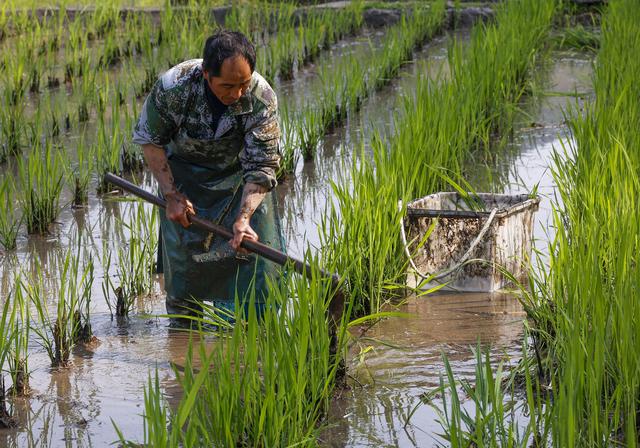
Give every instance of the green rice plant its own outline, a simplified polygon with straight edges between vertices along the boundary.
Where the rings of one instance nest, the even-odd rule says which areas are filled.
[[[32,148],[26,159],[18,159],[19,180],[20,179],[19,187],[22,194],[20,201],[23,219],[27,227],[28,233],[44,233],[57,217],[60,211],[59,201],[63,184],[64,170],[62,157],[58,151],[54,149],[51,142],[47,140],[44,144],[44,148],[36,147]]]
[[[175,25],[180,31],[173,40],[167,41],[164,53],[166,62],[168,66],[173,66],[187,59],[191,59],[201,54],[202,49],[200,47],[208,35],[204,26],[195,26],[190,20],[185,20]]]
[[[5,176],[0,184],[0,244],[7,250],[12,250],[16,248],[16,242],[22,220],[22,217],[15,211],[16,195],[14,183],[11,176]]]
[[[420,405],[425,404],[434,409],[443,432],[440,436],[444,441],[438,446],[465,447],[530,447],[533,441],[534,446],[546,446],[542,433],[537,431],[536,416],[539,408],[527,408],[531,404],[528,400],[520,401],[518,395],[520,371],[516,369],[507,374],[502,361],[495,370],[491,363],[489,348],[483,350],[478,342],[475,352],[475,375],[471,380],[465,379],[457,380],[446,354],[442,355],[446,374],[440,378],[440,387],[423,395],[420,402],[410,414],[410,417]],[[525,391],[533,395],[533,382],[527,368],[522,373],[525,377]],[[521,367],[527,366],[529,362],[525,351]],[[526,423],[522,415],[532,410],[535,414],[530,414]]]
[[[158,29],[158,34],[156,38],[157,45],[161,45],[166,42],[170,42],[174,40],[176,36],[177,31],[175,28],[175,18],[176,14],[171,4],[170,0],[165,0],[164,4],[164,8],[160,18],[160,23]]]
[[[151,44],[152,39],[151,32],[152,25],[150,16],[143,13],[136,13],[128,16],[125,25],[125,34],[131,41],[130,46],[135,53],[141,53],[143,47],[147,44]]]
[[[113,34],[116,30],[117,26],[120,21],[120,14],[119,7],[116,3],[108,2],[104,2],[97,5],[95,10],[92,15],[92,24],[91,24],[97,38],[106,38]]]
[[[638,262],[640,226],[637,210],[640,190],[640,139],[634,127],[640,118],[640,107],[636,99],[640,93],[637,77],[640,63],[635,56],[640,50],[640,38],[636,29],[640,14],[635,1],[617,0],[609,3],[602,22],[602,36],[594,77],[595,100],[581,108],[579,104],[567,111],[567,119],[573,139],[558,151],[554,163],[554,174],[561,204],[556,205],[554,224],[557,229],[556,237],[549,245],[549,266],[542,266],[535,277],[535,288],[525,299],[527,310],[531,313],[540,369],[552,388],[553,401],[544,414],[552,421],[551,437],[555,446],[637,446],[640,387],[637,374],[640,364],[635,349],[640,339],[640,326],[634,316],[640,311],[637,296],[640,285],[640,275]]]
[[[130,171],[142,170],[144,167],[144,158],[140,146],[131,142],[131,138],[126,134],[123,138],[123,142],[120,156],[123,170]],[[134,128],[137,120],[137,108],[134,103],[132,113],[130,113],[129,108],[125,107],[124,110],[124,124],[123,129],[128,130]]]
[[[263,312],[259,317],[253,305],[255,298],[249,296],[247,306],[241,306],[239,297],[236,301],[233,324],[221,324],[232,329],[218,332],[219,342],[210,349],[199,338],[201,332],[193,333],[197,349],[189,349],[183,373],[175,371],[185,395],[176,411],[171,413],[161,399],[158,381],[150,382],[145,393],[145,444],[163,446],[201,445],[206,446],[317,446],[316,437],[323,423],[344,353],[346,325],[339,333],[338,357],[333,357],[330,352],[331,340],[326,316],[327,306],[326,300],[333,286],[314,269],[310,280],[293,275],[272,284]],[[205,313],[199,323],[220,325],[226,318],[212,307],[205,307]],[[199,370],[194,369],[195,350],[199,356]]]
[[[112,260],[112,253],[106,246],[103,252],[103,269],[106,274],[102,286],[103,294],[112,316],[123,317],[128,316],[132,309],[135,301],[138,297],[152,290],[158,240],[158,213],[154,208],[147,209],[144,204],[136,201],[135,206],[129,209],[129,219],[118,223],[129,232],[129,238],[126,244],[117,246],[117,262],[115,275],[109,274]]]
[[[67,176],[69,180],[69,184],[73,186],[73,199],[72,203],[74,207],[81,207],[87,204],[88,198],[89,184],[93,175],[95,160],[95,146],[91,145],[85,145],[84,134],[80,138],[77,148],[77,161],[73,167],[66,165]]]
[[[297,48],[296,44],[298,44],[302,41],[297,38],[295,29],[291,28],[287,30],[279,32],[275,44],[276,50],[274,53],[278,57],[272,57],[269,63],[279,68],[278,72],[281,80],[291,80],[294,76],[294,70],[296,58]]]
[[[281,129],[282,137],[281,141],[282,149],[281,148],[282,156],[277,177],[280,179],[284,178],[288,173],[293,173],[299,161],[300,154],[298,150],[297,135],[300,135],[300,130],[296,133],[291,125],[299,122],[289,119],[289,110],[286,106],[280,107],[281,123]]]
[[[9,55],[7,51],[4,56],[4,66],[7,73],[5,73],[6,78],[3,83],[6,94],[9,101],[7,105],[15,107],[19,105],[24,100],[28,87],[25,74],[25,66],[26,56],[18,57],[17,60],[13,60],[13,55]],[[24,44],[18,46],[18,53],[25,48]]]
[[[43,125],[39,134],[54,139],[60,136],[63,124],[63,119],[61,115],[65,110],[54,102],[51,94],[48,90],[44,95],[41,96],[38,113],[44,114],[45,118],[40,121]]]
[[[69,24],[69,35],[68,42],[65,48],[65,74],[64,81],[69,84],[74,84],[76,80],[85,74],[89,58],[86,35],[84,33],[82,27],[82,21],[75,20]]]
[[[113,117],[110,129],[106,126],[104,120],[100,120],[98,124],[98,132],[95,144],[96,163],[95,168],[98,175],[98,185],[97,190],[99,194],[107,193],[111,188],[108,182],[104,181],[104,176],[109,172],[117,174],[123,172],[121,155],[124,142],[124,135],[121,131],[118,119]],[[119,106],[114,103],[113,108],[118,111]]]
[[[7,13],[7,3],[3,3],[0,7],[0,42],[5,39],[8,33],[8,25],[9,19]]]
[[[10,301],[6,299],[2,309],[2,315],[0,318],[0,427],[5,428],[15,426],[15,422],[7,408],[6,393],[4,378],[4,373],[6,369],[7,362],[10,355],[11,345],[15,332],[11,320]]]
[[[35,3],[30,4],[28,7],[18,8],[15,2],[11,2],[9,6],[11,14],[11,29],[13,35],[18,36],[27,33],[33,26],[31,18],[34,17],[36,7]]]
[[[587,29],[581,25],[580,25],[562,30],[561,34],[557,39],[557,44],[559,48],[576,49],[584,51],[596,52],[600,45],[600,37],[598,33]]]
[[[91,91],[94,98],[98,120],[100,122],[105,122],[107,110],[110,103],[113,95],[112,85],[110,81],[110,77],[108,72],[104,72],[98,90],[94,86]],[[113,103],[115,107],[120,104],[117,101]]]
[[[302,114],[296,114],[297,121],[293,124],[297,128],[299,139],[299,143],[302,153],[304,161],[312,160],[316,153],[317,148],[325,132],[325,127],[324,123],[327,121],[335,121],[331,118],[327,119],[326,114],[322,115],[324,111],[313,108],[302,111]]]
[[[56,88],[60,86],[60,79],[57,75],[57,66],[56,62],[57,58],[57,54],[52,52],[48,52],[44,58],[44,63],[46,67],[46,71],[47,87],[50,89]]]
[[[225,27],[238,30],[251,37],[253,41],[264,44],[269,40],[269,33],[279,32],[294,27],[294,15],[296,8],[293,3],[285,2],[277,2],[273,3],[265,1],[255,1],[249,9],[243,5],[239,4],[234,5],[225,18]]]
[[[72,349],[77,343],[88,342],[92,339],[92,333],[89,314],[90,310],[91,291],[94,278],[94,269],[91,257],[81,265],[80,244],[75,254],[70,248],[61,260],[59,275],[54,299],[57,303],[55,316],[52,316],[48,306],[47,297],[42,281],[40,268],[37,267],[35,275],[27,284],[22,284],[35,310],[37,322],[32,328],[40,343],[47,353],[53,367],[67,367]]]
[[[551,1],[519,0],[502,4],[497,10],[495,22],[476,27],[467,50],[453,44],[449,56],[453,74],[451,82],[435,83],[425,77],[418,79],[413,95],[405,97],[392,134],[384,139],[374,136],[371,143],[373,156],[361,156],[358,163],[348,168],[343,178],[336,181],[334,192],[339,201],[326,214],[328,218],[321,230],[326,249],[348,280],[352,296],[359,302],[353,306],[355,313],[371,313],[403,292],[407,265],[398,233],[398,227],[404,211],[398,211],[398,199],[404,202],[430,194],[445,186],[443,178],[436,173],[443,170],[461,174],[461,164],[472,150],[484,147],[496,132],[508,132],[515,104],[522,95],[528,72],[536,59],[537,51],[542,48],[555,14],[555,3]],[[418,22],[409,21],[390,32],[398,34],[387,41],[388,56],[372,57],[375,76],[368,78],[368,88],[374,88],[394,74],[412,47],[403,44],[403,36],[424,32]],[[360,255],[354,260],[354,252]]]
[[[82,77],[80,83],[80,96],[78,108],[78,121],[82,123],[88,121],[90,117],[90,105],[93,99],[95,87],[96,77],[95,72],[91,68],[90,60],[88,56],[85,56],[79,64],[79,69],[82,74]],[[77,81],[77,77],[73,79]],[[75,85],[74,86],[74,90],[76,90]]]
[[[114,36],[110,35],[109,34],[104,43],[103,53],[98,61],[98,66],[100,67],[107,68],[114,65],[120,61],[121,55],[121,50]]]
[[[9,89],[4,89],[2,93],[2,107],[0,107],[0,163],[6,161],[9,155],[19,155],[21,146],[22,135],[24,128],[24,103],[13,104],[13,100],[11,98],[12,94]]]
[[[12,302],[12,307],[10,321],[14,333],[10,342],[11,348],[7,356],[9,370],[12,381],[11,394],[21,396],[26,396],[30,393],[29,380],[30,375],[28,366],[30,326],[30,309],[28,299],[24,296],[20,278],[17,279]]]

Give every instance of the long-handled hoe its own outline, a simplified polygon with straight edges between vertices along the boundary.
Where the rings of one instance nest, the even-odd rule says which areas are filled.
[[[333,295],[329,303],[328,310],[329,332],[331,336],[331,356],[335,358],[338,348],[338,330],[342,317],[346,300],[346,296],[342,286],[342,279],[337,275],[320,270],[321,275],[331,280],[333,288]],[[309,264],[281,252],[259,242],[247,240],[243,240],[241,244],[243,248],[263,257],[282,266],[292,266],[296,272],[306,277],[311,277],[313,270]],[[107,173],[104,177],[105,183],[108,182],[163,209],[167,208],[165,200],[112,173]],[[229,240],[233,238],[233,233],[224,227],[195,215],[189,217],[191,223],[197,227]],[[337,375],[339,377],[345,374],[342,363]]]

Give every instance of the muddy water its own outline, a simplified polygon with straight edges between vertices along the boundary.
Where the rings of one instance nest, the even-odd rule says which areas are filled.
[[[92,253],[95,265],[95,280],[92,292],[91,316],[94,333],[100,341],[96,344],[75,350],[72,356],[72,365],[69,369],[52,370],[46,352],[33,340],[29,363],[32,393],[28,399],[18,400],[12,405],[20,426],[13,430],[0,430],[0,446],[104,446],[118,439],[113,423],[129,438],[139,441],[142,437],[143,388],[157,367],[166,398],[175,404],[180,397],[180,389],[175,382],[170,363],[183,364],[189,338],[182,334],[169,333],[166,319],[156,316],[165,312],[160,280],[155,283],[155,293],[139,299],[135,305],[136,312],[130,319],[120,322],[111,319],[101,288],[106,275],[114,276],[114,266],[109,271],[101,264],[105,247],[112,251],[126,243],[131,235],[119,222],[130,220],[130,214],[139,204],[123,201],[117,196],[97,197],[91,193],[87,208],[75,210],[66,205],[48,236],[20,235],[17,252],[0,254],[0,279],[2,298],[10,294],[17,274],[21,270],[34,276],[39,264],[42,278],[47,290],[47,304],[52,310],[56,303],[55,282],[65,250],[77,246],[77,234],[82,232],[87,253]],[[415,75],[415,68],[411,66],[403,73],[410,78],[394,84],[376,100],[390,109],[385,113],[376,113],[378,108],[367,103],[362,113],[349,118],[348,123],[329,136],[318,156],[318,163],[309,165],[300,170],[296,180],[282,186],[279,193],[291,219],[287,220],[292,252],[304,245],[293,235],[315,234],[318,215],[317,199],[329,194],[328,181],[337,174],[336,162],[342,155],[342,148],[367,139],[365,129],[382,129],[390,125],[395,101],[403,85],[411,85],[410,77]],[[317,82],[314,67],[309,67],[287,88],[282,86],[281,98],[292,99],[303,97],[312,83]],[[376,34],[351,42],[342,42],[334,47],[330,57],[339,58],[350,52],[367,50],[372,45],[378,45],[381,35]],[[136,180],[150,188],[152,183],[147,174]],[[295,219],[294,211],[299,211],[310,219]],[[63,140],[71,144],[75,138],[73,133]],[[69,196],[66,191],[61,204],[68,204]]]
[[[351,389],[344,391],[332,410],[332,426],[322,435],[326,446],[353,447],[410,446],[421,447],[440,446],[444,441],[437,436],[442,432],[435,409],[422,403],[421,395],[437,386],[440,378],[445,372],[441,354],[446,353],[457,378],[470,378],[474,377],[475,357],[472,348],[480,343],[483,350],[489,349],[493,364],[515,365],[521,355],[524,312],[516,297],[506,294],[469,293],[465,294],[436,294],[420,298],[412,298],[398,310],[409,313],[410,317],[382,321],[366,333],[369,338],[362,341],[353,353]],[[553,236],[552,201],[556,202],[554,181],[550,168],[554,151],[569,143],[562,109],[591,95],[591,58],[586,54],[554,53],[551,65],[541,69],[542,90],[555,93],[525,104],[528,119],[519,124],[513,143],[495,153],[493,159],[484,167],[468,166],[469,180],[476,190],[512,193],[530,192],[536,184],[542,199],[535,223],[536,248],[544,253],[548,242]],[[576,92],[580,93],[580,98],[573,97]],[[463,408],[471,404],[463,401]]]
[[[427,407],[420,407],[405,430],[406,416],[420,394],[436,383],[441,367],[438,354],[443,350],[451,357],[455,372],[468,373],[473,369],[470,347],[478,340],[494,346],[494,357],[517,357],[521,336],[522,313],[513,297],[493,295],[457,296],[449,295],[412,300],[402,309],[413,314],[411,318],[382,322],[366,334],[372,339],[360,341],[363,348],[372,347],[361,359],[356,348],[353,366],[354,386],[338,400],[332,416],[335,437],[323,441],[334,446],[360,446],[409,445],[419,440],[418,446],[430,446],[437,426]],[[0,446],[103,446],[117,439],[112,420],[129,438],[141,440],[143,393],[148,377],[157,367],[165,396],[174,403],[180,393],[170,368],[170,362],[182,364],[189,339],[183,334],[169,333],[166,319],[155,316],[164,312],[161,283],[156,284],[156,293],[139,300],[136,306],[138,312],[124,323],[111,320],[99,287],[105,274],[97,261],[92,310],[93,329],[100,343],[74,352],[72,368],[52,372],[44,350],[36,350],[30,357],[32,397],[13,404],[21,425],[17,430],[0,430]],[[446,66],[446,41],[440,38],[416,55],[417,63],[406,66],[399,79],[367,101],[361,111],[327,137],[314,163],[300,166],[295,178],[279,187],[289,252],[298,255],[309,244],[319,244],[316,226],[331,195],[329,180],[338,178],[341,162],[347,166],[355,160],[353,149],[362,144],[366,149],[373,130],[384,134],[391,129],[400,94],[410,94],[415,77],[427,71],[433,75]],[[132,204],[91,196],[88,209],[74,211],[66,207],[50,237],[22,237],[16,255],[3,254],[0,269],[3,297],[8,292],[18,264],[28,271],[34,271],[34,260],[41,260],[46,277],[55,277],[57,257],[73,244],[78,228],[92,236],[91,246],[99,259],[103,242],[113,249],[127,239],[127,231],[120,233],[117,221],[127,217]],[[512,166],[521,166],[519,176],[523,177],[539,145],[516,144],[508,163],[496,165],[496,172],[509,172]],[[290,85],[282,85],[282,98],[299,98],[318,81],[312,66]],[[572,65],[579,66],[575,59],[557,60],[553,70],[561,80],[577,78]],[[356,47],[369,45],[368,41],[336,48],[335,57]],[[558,115],[558,106],[565,103],[559,98],[550,96],[548,109]],[[558,118],[548,118],[550,126],[559,124]],[[378,343],[374,339],[390,341],[393,347]],[[142,183],[151,184],[147,177]]]

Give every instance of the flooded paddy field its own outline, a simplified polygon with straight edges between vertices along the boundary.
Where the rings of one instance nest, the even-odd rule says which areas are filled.
[[[184,384],[184,372],[202,373],[199,356],[192,359],[187,355],[190,344],[198,344],[200,336],[170,329],[165,310],[162,277],[145,273],[144,292],[132,298],[128,317],[111,316],[118,282],[123,280],[121,254],[141,232],[145,239],[140,254],[150,266],[155,260],[157,225],[151,207],[128,199],[117,192],[95,193],[101,170],[93,167],[87,204],[72,208],[73,190],[65,187],[60,194],[60,213],[41,235],[18,232],[16,249],[2,251],[1,269],[2,297],[13,302],[18,276],[27,284],[41,279],[45,306],[56,316],[61,276],[69,252],[92,266],[88,310],[95,341],[74,346],[67,367],[51,367],[51,360],[36,331],[28,333],[29,396],[8,398],[17,427],[0,430],[0,446],[103,446],[119,439],[115,425],[125,439],[154,446],[148,428],[175,424],[148,420],[145,429],[142,415],[153,416],[148,398],[158,391],[168,410],[179,414],[194,384]],[[447,446],[437,409],[424,402],[425,395],[437,389],[445,372],[444,353],[456,378],[473,381],[476,370],[475,346],[489,351],[489,358],[496,366],[503,361],[506,370],[516,370],[522,358],[522,347],[530,342],[524,328],[528,310],[521,304],[522,293],[431,293],[426,296],[382,299],[379,306],[362,307],[372,314],[389,310],[408,314],[363,322],[349,328],[344,347],[348,375],[346,383],[321,399],[329,402],[312,424],[304,444],[324,446]],[[450,67],[453,41],[466,48],[476,36],[468,29],[433,32],[418,49],[413,49],[390,79],[378,86],[365,88],[347,103],[347,113],[322,131],[310,157],[299,155],[276,189],[288,253],[304,259],[308,250],[349,276],[350,285],[358,285],[358,274],[325,252],[329,239],[339,236],[322,229],[327,216],[334,212],[337,226],[355,217],[341,214],[340,193],[358,190],[351,171],[378,156],[379,139],[398,139],[409,120],[407,105],[422,98],[425,80],[434,87],[456,82],[459,67]],[[551,47],[530,69],[531,85],[517,103],[518,108],[503,144],[492,143],[485,149],[460,157],[459,171],[476,191],[540,194],[542,201],[535,219],[534,241],[543,271],[549,265],[550,243],[555,238],[557,225],[552,211],[563,206],[563,197],[558,194],[555,157],[574,143],[565,111],[594,98],[593,76],[594,52],[560,50]],[[351,64],[365,65],[390,48],[391,27],[346,33],[316,55],[312,62],[298,66],[293,80],[273,79],[283,112],[283,129],[298,119],[303,133],[310,129],[311,115],[342,97],[328,97],[328,69],[349,76]],[[73,152],[81,140],[76,130],[82,128],[82,145],[101,144],[99,134],[115,127],[130,128],[141,107],[143,96],[123,105],[122,115],[108,107],[101,116],[98,98],[91,120],[56,137],[75,167],[83,163]],[[49,125],[57,107],[75,111],[82,100],[73,99],[63,87],[44,94],[52,97],[53,112],[42,120]],[[204,337],[205,354],[226,343],[226,336],[212,332]],[[156,184],[148,172],[133,171],[126,175],[152,191]],[[3,176],[21,178],[13,155],[3,166]],[[516,425],[524,429],[530,422],[519,410]],[[375,284],[392,291],[396,277]],[[102,141],[115,137],[124,143],[126,132],[117,131]],[[32,102],[24,108],[27,117],[38,113]],[[473,403],[463,400],[461,406],[474,413]],[[126,98],[134,98],[126,84],[122,89]],[[119,75],[117,66],[109,69],[113,80]],[[283,138],[298,139],[299,133],[294,130]],[[109,277],[115,284],[111,290],[103,288]],[[8,388],[10,374],[8,366],[5,370]],[[300,140],[293,145],[300,152]]]

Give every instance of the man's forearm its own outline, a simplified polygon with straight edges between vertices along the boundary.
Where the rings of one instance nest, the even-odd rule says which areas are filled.
[[[190,227],[189,215],[195,215],[195,211],[193,205],[186,196],[180,193],[175,186],[174,179],[165,153],[163,149],[152,144],[147,144],[142,146],[145,159],[150,170],[153,174],[157,181],[160,189],[167,202],[166,215],[170,220],[178,223],[185,227]]]
[[[241,206],[238,214],[236,218],[236,222],[243,222],[248,224],[253,214],[265,197],[267,193],[267,189],[260,185],[252,183],[246,183],[243,189],[243,193],[241,201]]]
[[[142,145],[143,153],[147,164],[157,181],[161,192],[165,196],[177,193],[173,177],[166,154],[163,148],[151,144]]]

